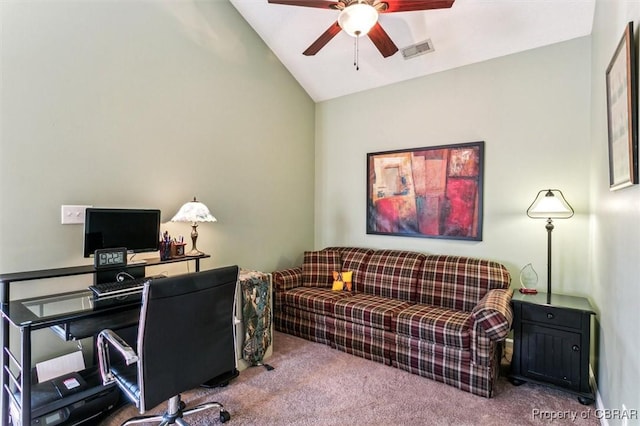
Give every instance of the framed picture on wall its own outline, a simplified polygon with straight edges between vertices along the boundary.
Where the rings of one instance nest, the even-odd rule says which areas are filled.
[[[609,162],[609,180],[610,190],[615,190],[627,187],[638,183],[638,152],[636,58],[633,31],[633,23],[629,22],[609,64],[606,70],[606,84]]]
[[[467,143],[372,153],[367,154],[367,234],[470,240],[482,241],[483,180],[484,142]]]

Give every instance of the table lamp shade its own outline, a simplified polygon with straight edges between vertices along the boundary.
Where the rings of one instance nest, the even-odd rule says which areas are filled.
[[[188,202],[183,205],[170,221],[175,222],[189,222],[193,223],[202,222],[216,222],[217,220],[210,212],[206,205],[198,201],[194,197],[193,201]]]

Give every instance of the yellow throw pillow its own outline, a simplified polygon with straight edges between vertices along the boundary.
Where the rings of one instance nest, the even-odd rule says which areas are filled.
[[[332,288],[333,291],[343,291],[341,290],[352,291],[352,277],[353,271],[347,271],[339,272],[333,271],[333,278],[334,280]]]

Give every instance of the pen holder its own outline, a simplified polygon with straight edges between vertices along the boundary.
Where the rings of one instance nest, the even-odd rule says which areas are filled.
[[[160,261],[161,260],[167,260],[171,258],[171,250],[172,244],[169,242],[164,241],[160,241],[159,246]]]
[[[170,254],[171,252],[171,258],[175,258],[184,257],[185,255],[185,249],[186,243],[182,243],[173,242],[171,245]]]

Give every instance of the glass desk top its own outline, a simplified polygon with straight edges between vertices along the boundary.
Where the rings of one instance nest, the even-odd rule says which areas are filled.
[[[52,323],[59,323],[76,319],[94,316],[128,307],[141,305],[141,293],[131,294],[123,296],[95,299],[91,290],[83,290],[74,292],[25,299],[12,301],[2,306],[2,314],[18,327],[29,323],[33,326],[41,325],[48,326]]]
[[[92,295],[86,291],[80,294],[51,296],[32,299],[20,303],[39,318],[43,318],[61,315],[73,312],[92,310],[94,301]]]

